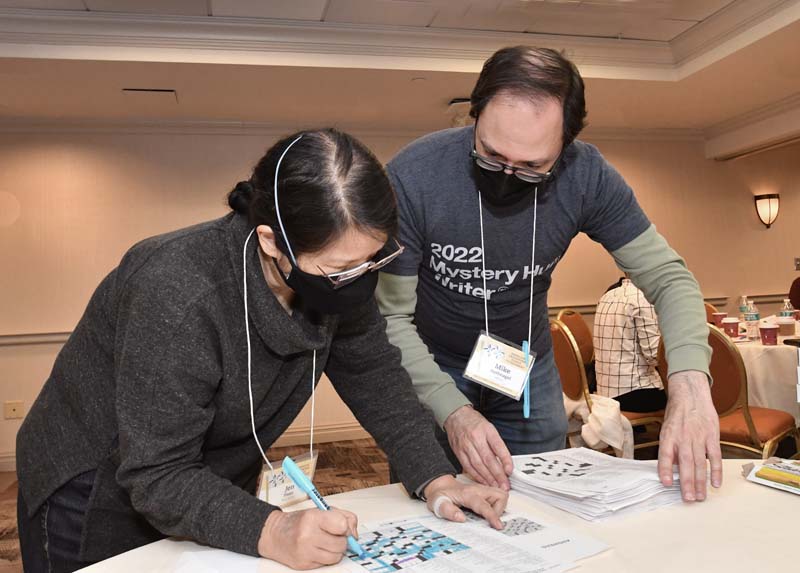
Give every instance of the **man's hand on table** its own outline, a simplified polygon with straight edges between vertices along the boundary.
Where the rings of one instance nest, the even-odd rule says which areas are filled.
[[[316,509],[288,512],[274,510],[269,514],[262,530],[258,545],[259,554],[263,557],[271,559],[298,570],[305,570],[338,563],[347,549],[347,534],[357,537],[357,518],[353,513],[333,507],[329,512]]]
[[[513,472],[513,463],[509,451],[494,426],[472,407],[468,405],[455,410],[446,420],[444,426],[450,446],[467,474],[479,483],[508,491],[510,487],[508,476]]]
[[[447,475],[435,479],[428,484],[423,492],[426,499],[428,508],[438,517],[457,522],[464,522],[466,517],[460,507],[465,507],[482,516],[496,529],[504,528],[499,516],[504,513],[508,500],[508,493],[498,488],[475,484],[465,484],[456,480],[453,476]]]
[[[669,398],[660,437],[658,471],[662,483],[668,486],[673,484],[673,464],[678,464],[681,489],[684,501],[704,500],[706,496],[707,457],[711,467],[711,485],[717,489],[722,483],[722,467],[719,437],[719,418],[712,402],[709,384],[706,374],[698,371],[682,371],[669,376]]]

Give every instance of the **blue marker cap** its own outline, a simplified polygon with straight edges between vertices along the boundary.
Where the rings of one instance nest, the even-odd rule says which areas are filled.
[[[326,511],[331,509],[319,493],[309,478],[308,478],[291,458],[287,456],[284,458],[282,466],[284,471],[301,490],[306,493],[319,509]],[[362,558],[367,554],[365,552],[352,535],[347,535],[347,546],[350,551]]]
[[[525,419],[530,419],[530,375],[526,375],[524,390],[523,413]],[[526,340],[522,342],[522,347],[525,357],[525,365],[528,365],[530,358],[529,342]]]
[[[312,492],[316,492],[316,489],[310,479],[306,475],[289,456],[284,458],[282,466],[285,472],[300,489],[310,496],[312,496]]]

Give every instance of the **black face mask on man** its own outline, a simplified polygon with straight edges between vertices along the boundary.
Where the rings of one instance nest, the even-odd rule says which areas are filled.
[[[530,196],[537,184],[521,180],[516,175],[507,173],[503,170],[497,171],[492,171],[482,168],[473,162],[473,169],[479,192],[483,198],[489,205],[497,207],[506,207],[516,204],[526,197]]]

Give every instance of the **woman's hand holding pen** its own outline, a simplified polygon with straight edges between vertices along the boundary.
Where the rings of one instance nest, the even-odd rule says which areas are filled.
[[[338,563],[347,549],[347,534],[357,537],[357,518],[352,512],[333,508],[329,511],[314,509],[290,512],[275,510],[270,513],[262,530],[258,545],[258,550],[260,555],[299,570],[305,570]]]
[[[426,486],[424,493],[428,508],[439,517],[452,521],[463,522],[466,518],[460,507],[466,507],[487,519],[491,526],[497,529],[502,529],[503,525],[500,518],[505,510],[508,499],[508,493],[502,489],[476,484],[467,484],[460,482],[450,475],[446,475],[435,479]]]

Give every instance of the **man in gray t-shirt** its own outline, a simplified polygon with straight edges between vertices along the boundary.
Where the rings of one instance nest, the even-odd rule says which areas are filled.
[[[382,272],[377,293],[390,339],[400,349],[419,396],[446,432],[444,440],[466,472],[482,483],[509,488],[510,455],[560,449],[564,444],[566,425],[559,378],[553,361],[547,314],[547,294],[553,270],[579,231],[601,243],[657,308],[670,366],[670,399],[661,436],[659,470],[663,483],[671,483],[673,461],[679,464],[684,500],[705,499],[706,454],[711,462],[713,486],[722,483],[717,417],[710,398],[708,379],[709,350],[702,299],[697,284],[680,257],[666,244],[639,206],[629,186],[593,146],[576,140],[585,116],[582,78],[570,62],[553,50],[520,47],[501,50],[486,62],[470,99],[476,126],[433,133],[406,146],[387,166],[400,206],[400,240],[406,251]],[[520,345],[526,339],[537,356],[531,376],[531,416],[526,420],[521,403],[466,379],[462,374],[479,334],[488,328],[492,336]]]

